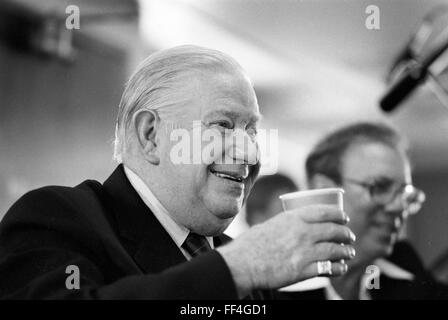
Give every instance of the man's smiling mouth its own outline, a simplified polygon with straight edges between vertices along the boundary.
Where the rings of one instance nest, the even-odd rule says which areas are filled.
[[[211,173],[220,178],[229,180],[241,183],[243,182],[246,177],[247,179],[248,174],[244,173],[246,174],[243,175],[237,172],[223,171],[219,171],[211,168],[209,169]]]

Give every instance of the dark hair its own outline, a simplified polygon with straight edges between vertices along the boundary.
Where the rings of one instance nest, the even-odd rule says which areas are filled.
[[[364,142],[377,142],[388,146],[396,150],[400,150],[407,151],[407,143],[396,130],[382,123],[374,123],[362,122],[346,126],[335,131],[325,136],[312,150],[308,156],[305,163],[307,178],[309,183],[313,176],[317,174],[322,174],[330,178],[337,184],[341,184],[341,175],[340,170],[341,160],[348,148],[355,143]]]
[[[255,183],[247,199],[246,204],[246,219],[249,224],[251,224],[253,213],[258,212],[266,210],[270,202],[274,200],[279,200],[272,198],[282,193],[294,192],[298,190],[297,186],[292,179],[283,174],[277,173],[276,174],[263,176],[258,179]]]

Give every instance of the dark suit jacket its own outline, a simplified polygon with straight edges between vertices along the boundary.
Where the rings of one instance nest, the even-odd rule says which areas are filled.
[[[197,257],[188,262],[171,238],[129,183],[121,164],[102,186],[98,181],[88,180],[73,188],[54,186],[46,187],[27,193],[12,206],[0,224],[0,298],[7,299],[146,299],[237,299],[236,289],[229,270],[221,255],[215,250]],[[70,273],[65,273],[68,265],[76,265],[80,272],[80,290],[67,290],[65,282]],[[214,242],[217,247],[230,238],[214,237]]]
[[[381,273],[379,280],[380,288],[368,290],[373,300],[417,300],[440,299],[448,299],[448,285],[437,282],[425,268],[417,254],[408,242],[398,242],[395,246],[392,254],[388,259],[389,261],[412,273],[416,277],[412,280],[400,280],[388,277]],[[316,300],[325,300],[325,293],[323,289],[307,291],[297,292],[283,292],[285,299]]]

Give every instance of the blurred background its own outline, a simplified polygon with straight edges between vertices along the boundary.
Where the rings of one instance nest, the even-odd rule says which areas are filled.
[[[448,244],[448,111],[434,93],[425,86],[420,88],[393,113],[385,115],[377,105],[387,86],[386,79],[393,62],[428,13],[443,4],[447,0],[357,0],[139,0],[1,0],[0,5],[0,219],[14,202],[27,191],[46,185],[75,185],[86,179],[104,181],[116,165],[112,159],[115,115],[125,82],[140,61],[153,51],[181,44],[197,44],[221,50],[235,57],[252,77],[264,117],[262,128],[279,130],[279,143],[277,153],[279,171],[290,175],[299,186],[303,186],[303,163],[305,155],[318,138],[328,131],[357,120],[382,120],[394,125],[410,139],[415,167],[414,182],[427,193],[427,200],[422,211],[409,221],[408,235],[428,266],[444,265],[443,257]],[[376,5],[380,10],[380,30],[369,30],[366,26],[368,5]],[[75,12],[70,4],[79,8],[79,28],[67,29],[66,21]],[[228,231],[232,236],[239,233],[238,219]]]

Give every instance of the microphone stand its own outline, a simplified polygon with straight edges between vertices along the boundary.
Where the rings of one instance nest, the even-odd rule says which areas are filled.
[[[434,76],[432,72],[428,72],[427,79],[427,83],[428,87],[436,96],[445,108],[448,110],[448,94],[443,87],[438,81],[436,77]]]

